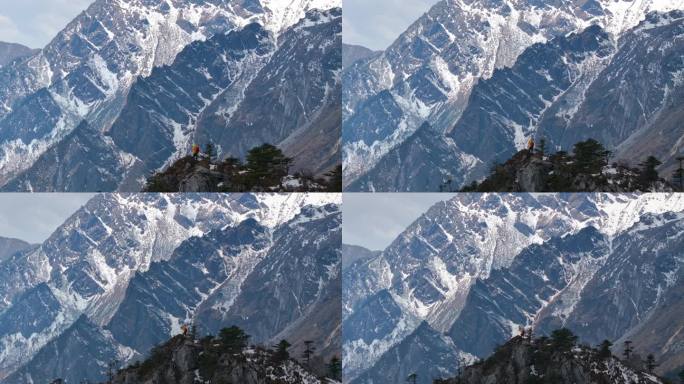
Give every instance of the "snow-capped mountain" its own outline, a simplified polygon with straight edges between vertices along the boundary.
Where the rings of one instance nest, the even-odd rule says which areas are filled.
[[[242,1],[213,0],[209,1],[167,0],[159,2],[136,0],[98,0],[75,19],[40,52],[0,69],[0,182],[8,189],[33,189],[37,184],[41,190],[139,190],[140,176],[163,165],[177,151],[185,151],[195,131],[198,115],[231,84],[236,83],[230,98],[232,105],[240,104],[245,88],[268,60],[276,40],[300,22],[313,31],[316,23],[331,22],[327,18],[314,16],[337,5],[340,0]],[[256,47],[248,44],[242,56],[236,52],[239,47],[231,44],[240,38],[222,38],[224,33],[241,30],[254,23],[262,25],[263,31],[257,34],[259,41],[267,38],[261,34],[267,33],[272,41],[269,49],[251,53]],[[145,137],[157,139],[173,149],[164,160],[139,158],[140,151],[120,137],[124,134],[143,145],[149,142]],[[178,108],[167,112],[172,116],[145,116],[144,102],[156,92],[169,89],[172,85],[171,105]],[[161,77],[168,73],[191,79],[196,75],[206,76],[197,89],[183,89],[184,83],[161,84],[162,90],[153,89]],[[117,121],[127,126],[141,123],[145,117],[166,127],[164,131],[139,132],[136,128],[126,133],[116,126]],[[324,48],[331,44],[319,45],[321,39],[337,40],[336,33],[319,27],[319,41],[309,41],[312,46],[311,58],[325,59]],[[340,76],[322,71],[316,75],[328,85]],[[187,57],[199,51],[205,55],[190,63]],[[96,165],[79,169],[79,160]],[[108,161],[102,162],[92,152],[101,153]],[[217,71],[216,66],[222,63],[228,66],[224,71]],[[142,117],[132,114],[130,109],[138,110]],[[176,57],[187,48],[186,57]],[[243,73],[234,68],[250,68]],[[222,51],[231,50],[232,54],[223,55]],[[290,55],[289,60],[304,59]],[[298,117],[305,112],[297,111],[293,114]],[[329,59],[321,64],[334,65]],[[303,122],[296,127],[305,131]],[[156,74],[157,79],[143,80]],[[232,148],[225,148],[227,156]]]
[[[511,97],[512,105],[502,105],[511,121],[499,120],[494,116],[468,124],[465,131],[455,128],[467,108],[478,110],[482,106],[472,99],[473,90],[500,70],[513,67],[526,50],[536,44],[548,42],[572,32],[578,33],[593,25],[603,28],[611,45],[620,46],[622,37],[641,22],[652,25],[659,25],[644,21],[649,13],[684,9],[683,1],[629,1],[613,0],[544,2],[528,1],[442,0],[410,27],[382,55],[345,69],[343,76],[343,128],[345,180],[346,188],[368,190],[433,190],[449,175],[461,177],[477,167],[495,160],[496,151],[480,158],[459,136],[477,136],[483,126],[498,122],[514,132],[499,133],[493,139],[509,141],[514,148],[519,148],[524,140],[543,130],[534,124],[536,117],[524,114],[528,108],[538,108],[556,100],[543,99],[549,94],[518,99]],[[407,157],[425,152],[424,158],[430,159],[430,150],[434,147],[450,156],[446,164],[429,176],[441,179],[426,185],[422,178],[414,185],[410,185],[406,174],[398,175],[396,169],[404,169],[394,164],[394,175],[383,162],[422,163]],[[575,92],[559,98],[565,101],[581,98],[582,91],[605,66],[605,47],[603,58],[582,66],[582,76],[576,77],[577,71],[569,69],[569,77]],[[413,173],[429,172],[440,157],[440,152],[423,170]],[[560,68],[551,67],[542,69],[538,76],[545,77]],[[654,70],[663,62],[662,57],[645,57],[653,62]],[[420,132],[424,123],[429,123],[430,132]],[[651,40],[643,49],[661,45]],[[490,97],[510,96],[501,92]],[[620,136],[616,146],[627,140]],[[570,108],[568,113],[574,117],[574,111]]]
[[[266,251],[258,251],[266,246],[255,241],[243,247],[236,245],[244,233],[246,243],[249,239],[242,227],[252,225],[268,236],[269,250],[274,238],[272,234],[313,209],[330,210],[329,204],[340,204],[340,196],[327,194],[253,195],[186,194],[180,195],[98,195],[72,216],[39,247],[15,255],[0,265],[0,317],[4,326],[0,329],[0,372],[5,379],[40,353],[41,359],[48,359],[54,348],[51,343],[73,326],[82,315],[87,317],[87,323],[101,328],[98,332],[85,332],[100,338],[115,340],[118,344],[107,350],[116,351],[116,356],[108,356],[124,361],[136,354],[146,354],[148,350],[134,350],[139,346],[117,332],[121,316],[134,316],[134,312],[127,312],[129,299],[155,274],[180,268],[188,274],[180,274],[173,296],[183,301],[182,282],[206,288],[197,292],[189,288],[195,302],[185,300],[187,309],[202,302],[212,290],[232,278],[248,276]],[[178,321],[186,318],[184,313],[174,324],[172,316],[166,317],[164,340],[178,331]],[[156,329],[145,329],[152,338],[158,334]],[[239,284],[233,287],[235,296],[239,293]],[[225,306],[230,299],[216,301]],[[57,363],[55,369],[66,367]],[[148,321],[145,326],[157,323]]]
[[[579,336],[593,343],[597,337],[578,325],[590,328],[593,321],[603,322],[616,332],[601,335],[614,341],[645,324],[646,313],[653,310],[663,300],[649,293],[637,313],[622,310],[620,319],[605,319],[597,315],[589,319],[591,311],[579,305],[586,300],[590,304],[604,288],[598,286],[608,267],[625,271],[642,269],[659,271],[639,280],[624,274],[625,280],[635,285],[632,292],[661,292],[661,298],[681,285],[681,258],[674,249],[679,237],[673,223],[684,211],[684,198],[676,194],[624,195],[580,194],[537,195],[521,194],[507,195],[474,194],[459,196],[434,206],[415,222],[378,256],[358,261],[343,272],[343,334],[345,358],[345,370],[352,383],[369,383],[400,363],[403,371],[420,370],[422,365],[409,355],[403,361],[402,354],[432,347],[425,345],[408,349],[402,340],[419,337],[438,351],[450,347],[450,354],[468,361],[488,356],[494,345],[507,341],[521,326],[534,325],[538,332],[548,332],[559,325],[576,326]],[[641,252],[623,253],[623,245],[647,227],[652,228],[651,242],[665,244],[661,263],[651,252],[659,247],[640,246]],[[426,353],[427,359],[438,359],[431,362],[431,373],[454,371],[456,364],[441,365],[438,357]],[[427,337],[414,334],[422,322],[441,337]],[[630,300],[624,289],[615,289],[607,300]],[[624,262],[626,255],[633,255],[635,260]],[[605,305],[590,305],[594,310]],[[613,277],[625,273],[615,271]]]

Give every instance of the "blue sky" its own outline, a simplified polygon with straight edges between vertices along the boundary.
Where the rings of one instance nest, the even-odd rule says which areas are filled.
[[[34,48],[42,48],[77,15],[88,7],[95,0],[0,0],[0,41],[19,43]]]
[[[43,241],[69,217],[87,202],[95,194],[67,193],[34,194],[24,193],[0,193],[0,236],[19,239],[33,243],[39,243]]]
[[[453,198],[454,194],[438,193],[381,193],[377,194],[361,193],[346,193],[343,198],[343,243],[362,246],[372,250],[383,250],[402,232],[412,223],[436,203]]]
[[[343,0],[343,39],[345,43],[362,45],[373,50],[384,50],[404,31],[433,5],[437,3],[437,0]]]

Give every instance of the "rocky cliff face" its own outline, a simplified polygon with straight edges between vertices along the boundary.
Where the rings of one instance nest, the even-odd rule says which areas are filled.
[[[95,382],[101,380],[107,373],[107,367],[112,362],[126,361],[141,357],[131,349],[124,347],[113,339],[111,335],[94,324],[83,315],[72,325],[60,335],[48,343],[32,360],[31,364],[20,369],[2,381],[4,383],[51,382],[58,377],[68,382],[80,382],[84,380]],[[66,360],[63,356],[69,356]]]

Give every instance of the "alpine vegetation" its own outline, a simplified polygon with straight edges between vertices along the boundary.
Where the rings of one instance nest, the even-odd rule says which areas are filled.
[[[479,194],[459,194],[447,201],[437,203],[409,226],[382,252],[370,252],[358,247],[343,246],[343,257],[354,261],[343,265],[343,340],[345,380],[353,384],[404,382],[412,374],[417,384],[430,384],[435,379],[450,379],[465,374],[447,383],[514,382],[565,383],[599,382],[628,383],[609,379],[621,371],[642,379],[631,381],[641,383],[659,382],[659,377],[675,377],[682,369],[684,336],[680,331],[684,324],[684,256],[684,194]],[[577,348],[569,354],[545,345],[557,330],[565,328],[576,336]],[[555,373],[576,373],[587,379],[596,368],[607,381],[594,381],[568,377],[554,381]],[[621,360],[599,359],[592,350],[606,341],[613,344],[608,351]],[[521,330],[540,338],[538,342],[517,346]],[[520,381],[499,381],[503,374],[513,380],[512,372],[518,372]],[[647,370],[646,360],[658,364]]]
[[[7,191],[46,191],[137,192],[143,189],[150,174],[166,170],[179,159],[191,154],[195,146],[212,143],[220,160],[233,157],[244,160],[250,150],[266,143],[278,147],[292,162],[290,170],[320,177],[340,165],[341,35],[340,0],[162,0],[96,0],[41,50],[15,59],[0,68],[0,187]]]
[[[530,141],[529,148],[516,153],[513,157],[503,164],[494,164],[487,178],[479,183],[474,181],[471,185],[465,187],[460,191],[467,192],[671,192],[677,190],[684,192],[681,175],[683,170],[678,167],[669,181],[659,175],[658,167],[662,164],[657,158],[650,156],[645,159],[636,168],[624,163],[610,162],[611,151],[606,150],[597,140],[590,139],[574,144],[572,153],[561,151],[548,154],[543,139],[541,147],[535,148],[534,142]],[[452,191],[452,180],[448,181],[440,187],[440,191]]]
[[[467,367],[461,367],[456,377],[449,379],[436,379],[433,384],[472,384],[486,382],[501,384],[525,383],[536,384],[587,384],[591,383],[622,384],[638,383],[649,384],[664,384],[668,382],[653,373],[658,364],[652,354],[643,360],[628,353],[621,356],[611,353],[612,343],[606,340],[594,347],[581,344],[577,337],[569,330],[564,328],[553,331],[549,337],[543,336],[536,339],[531,331],[522,330],[521,335],[513,338],[505,344],[497,348],[493,355],[484,360]]]
[[[112,374],[128,383],[145,382],[152,377],[161,383],[169,377],[200,378],[209,383],[231,378],[228,368],[238,366],[258,376],[265,372],[276,382],[317,383],[318,377],[331,377],[329,365],[341,356],[340,324],[341,280],[341,195],[332,194],[104,194],[96,195],[62,224],[41,245],[22,247],[0,262],[0,383],[47,383],[58,378],[69,383],[105,381]],[[234,351],[235,339],[243,340],[244,347]],[[270,349],[284,342],[280,355]]]
[[[658,168],[668,178],[677,165],[677,158],[684,155],[684,128],[682,124],[684,53],[684,0],[570,0],[548,1],[526,0],[441,0],[420,17],[383,52],[366,54],[343,70],[343,161],[345,190],[353,191],[438,191],[440,186],[450,180],[454,190],[483,179],[493,164],[505,162],[520,150],[526,149],[529,140],[546,141],[548,150],[570,152],[576,143],[591,139],[598,141],[613,153],[615,161],[634,167],[651,155],[663,162]]]

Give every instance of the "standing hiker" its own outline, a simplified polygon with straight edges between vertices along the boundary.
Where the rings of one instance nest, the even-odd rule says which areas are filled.
[[[200,152],[200,148],[198,144],[193,144],[192,149],[192,155],[195,160],[197,160]]]

